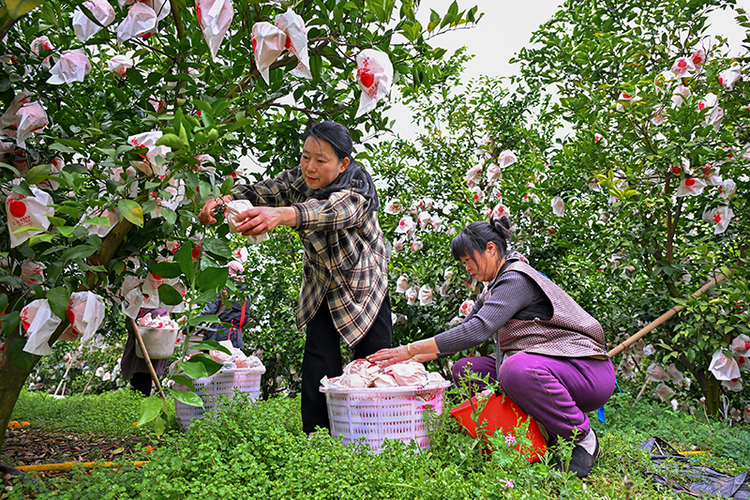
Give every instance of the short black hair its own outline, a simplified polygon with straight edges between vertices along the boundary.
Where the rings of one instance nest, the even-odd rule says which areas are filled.
[[[339,161],[343,161],[346,158],[352,158],[353,144],[352,138],[348,129],[344,126],[336,122],[330,121],[311,123],[307,128],[303,136],[303,141],[310,137],[330,144]]]

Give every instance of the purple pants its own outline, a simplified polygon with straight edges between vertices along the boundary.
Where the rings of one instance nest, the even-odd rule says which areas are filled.
[[[611,397],[615,388],[615,374],[613,365],[609,359],[551,357],[537,354],[517,353],[504,360],[497,378],[495,371],[495,359],[488,357],[478,357],[462,358],[453,365],[453,376],[456,383],[464,370],[490,375],[490,380],[498,380],[504,392],[526,413],[533,417],[545,427],[550,436],[557,436],[570,440],[577,429],[576,440],[584,439],[590,429],[589,417],[585,414],[603,406]],[[481,390],[478,383],[474,388]]]

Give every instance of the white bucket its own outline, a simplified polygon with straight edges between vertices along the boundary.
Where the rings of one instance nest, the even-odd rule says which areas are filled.
[[[139,327],[139,331],[142,338],[150,359],[166,359],[171,357],[174,351],[177,337],[178,329],[162,329],[146,327]],[[144,357],[139,343],[136,341],[136,355],[140,358]]]

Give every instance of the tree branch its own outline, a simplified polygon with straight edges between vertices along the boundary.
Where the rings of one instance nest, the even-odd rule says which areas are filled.
[[[3,24],[0,28],[0,39],[4,38],[14,24],[17,20],[18,19],[13,19],[9,16],[7,20]]]

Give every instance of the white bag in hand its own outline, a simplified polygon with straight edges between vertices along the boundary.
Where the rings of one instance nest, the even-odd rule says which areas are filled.
[[[238,224],[236,220],[237,214],[242,213],[254,207],[249,200],[233,200],[226,205],[231,209],[227,217],[227,222],[229,226],[230,232],[234,234],[237,233],[237,226]],[[267,240],[269,235],[265,233],[257,236],[247,236],[250,244],[257,244]]]

